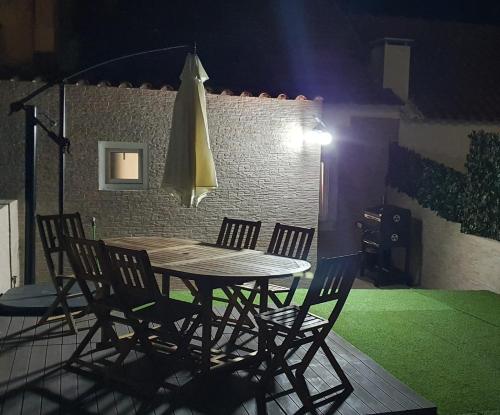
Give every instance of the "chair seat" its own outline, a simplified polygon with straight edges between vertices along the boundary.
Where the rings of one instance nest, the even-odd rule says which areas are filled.
[[[242,284],[237,285],[235,286],[241,290],[257,292],[260,292],[260,286],[256,285],[255,281],[253,281]],[[278,293],[284,293],[289,292],[290,288],[278,285],[273,284],[269,284],[268,286],[268,290],[269,292]]]
[[[201,311],[201,306],[183,301],[170,299],[164,301],[148,303],[137,307],[133,310],[136,317],[145,320],[161,324],[166,319],[176,321],[185,318],[189,318]]]
[[[73,274],[59,274],[55,276],[57,277],[55,278],[60,279],[76,279],[75,275]]]
[[[256,315],[255,318],[264,322],[278,327],[286,331],[290,330],[299,315],[300,309],[297,305],[291,305],[277,309],[269,310],[263,313]],[[327,325],[329,321],[308,312],[299,330],[302,332],[314,329]]]
[[[103,307],[109,310],[120,311],[121,311],[122,307],[118,299],[115,294],[111,294],[101,298],[96,298],[95,303],[95,304]]]

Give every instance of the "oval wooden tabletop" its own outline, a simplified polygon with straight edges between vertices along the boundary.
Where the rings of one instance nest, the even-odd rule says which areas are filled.
[[[106,244],[127,248],[147,251],[154,271],[160,273],[166,272],[177,276],[195,279],[209,277],[240,280],[245,279],[271,278],[288,276],[309,270],[311,266],[309,262],[301,260],[271,255],[261,251],[246,249],[238,250],[223,248],[193,240],[176,238],[152,237],[122,237],[105,239]]]

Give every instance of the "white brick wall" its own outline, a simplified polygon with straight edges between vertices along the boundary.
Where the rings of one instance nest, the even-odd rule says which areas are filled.
[[[296,147],[291,144],[291,134],[294,125],[310,126],[320,109],[316,102],[207,95],[207,104],[211,144],[219,180],[219,188],[204,199],[197,209],[182,208],[176,199],[160,188],[163,172],[175,93],[166,91],[85,86],[68,86],[67,91],[67,114],[66,135],[71,141],[70,154],[67,158],[66,195],[66,212],[79,210],[87,224],[91,216],[97,216],[98,237],[108,237],[114,235],[151,235],[180,236],[209,241],[215,240],[223,216],[263,220],[259,248],[265,249],[275,222],[317,227],[320,147],[315,145]],[[17,198],[21,204],[20,222],[23,223],[23,180],[24,168],[23,117],[21,113],[7,118],[8,103],[19,98],[37,86],[27,82],[0,81],[0,198]],[[149,146],[149,191],[98,191],[97,145],[98,140],[147,142]],[[57,148],[40,132],[39,139],[38,213],[57,212]],[[57,106],[54,93],[49,92],[36,101],[42,111],[57,119]],[[38,249],[37,266],[39,280],[43,280],[46,272],[42,252]],[[311,250],[310,260],[316,261],[316,239]]]

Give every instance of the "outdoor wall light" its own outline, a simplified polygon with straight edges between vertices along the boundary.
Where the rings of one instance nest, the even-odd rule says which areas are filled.
[[[331,143],[333,139],[332,135],[323,121],[317,117],[315,118],[316,124],[312,129],[305,133],[304,137],[305,141],[322,145],[327,145]]]

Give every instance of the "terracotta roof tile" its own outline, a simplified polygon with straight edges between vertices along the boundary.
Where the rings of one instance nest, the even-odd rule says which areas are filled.
[[[238,96],[245,97],[268,98],[273,98],[268,92],[253,93],[245,90],[238,94],[229,89],[224,89],[220,91],[219,95],[224,96]],[[72,84],[78,86],[89,86],[93,85],[99,87],[115,87],[110,81],[102,80],[92,85],[87,79],[81,79]],[[157,89],[167,91],[175,91],[174,87],[170,85],[163,85],[159,88],[155,88],[151,83],[142,83],[137,89]],[[117,88],[136,88],[131,82],[123,81],[116,85]],[[214,94],[218,94],[210,85],[205,87],[207,93]],[[293,99],[282,93],[274,97],[277,99]],[[21,78],[17,76],[10,78],[10,82],[22,82]],[[40,77],[36,77],[30,82],[46,82]],[[299,100],[308,100],[305,95],[299,95],[294,99]],[[323,100],[323,97],[315,97],[314,100]],[[67,84],[71,86],[71,83]]]

